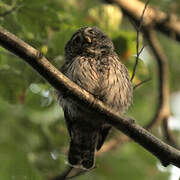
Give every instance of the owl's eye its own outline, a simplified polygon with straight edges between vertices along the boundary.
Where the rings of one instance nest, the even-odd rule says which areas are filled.
[[[81,40],[80,36],[78,36],[73,39],[73,43],[74,45],[78,45],[81,44]]]
[[[90,28],[89,33],[93,35],[94,34],[96,33],[91,29]]]

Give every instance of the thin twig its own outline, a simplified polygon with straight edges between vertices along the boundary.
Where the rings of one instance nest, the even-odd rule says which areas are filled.
[[[147,78],[149,79],[146,79],[137,84],[132,88],[135,89],[145,83],[153,79],[151,78]]]
[[[142,13],[139,23],[140,21],[140,23],[137,29],[136,44],[136,59],[135,64],[133,68],[133,72],[131,77],[131,81],[133,81],[136,71],[137,65],[138,67],[139,57],[144,48],[143,46],[139,52],[139,37],[141,29],[143,23],[143,19],[145,11],[149,2],[149,0],[146,0],[146,2]]]
[[[139,52],[138,54],[140,55],[144,49],[145,47],[145,45],[143,45],[143,46]]]

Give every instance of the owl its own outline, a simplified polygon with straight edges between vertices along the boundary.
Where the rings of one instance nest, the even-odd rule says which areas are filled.
[[[84,27],[75,32],[65,46],[65,62],[60,69],[62,73],[75,83],[93,95],[115,111],[120,114],[124,113],[128,108],[131,103],[133,90],[131,82],[126,68],[120,61],[114,49],[113,43],[109,37],[97,27]],[[63,109],[68,131],[70,136],[70,145],[68,155],[68,161],[71,166],[88,170],[94,167],[95,151],[101,148],[111,128],[99,114],[82,105],[69,97],[68,96],[69,91],[65,93],[58,92],[58,99]]]

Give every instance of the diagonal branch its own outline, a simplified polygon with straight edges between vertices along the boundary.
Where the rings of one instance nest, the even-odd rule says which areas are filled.
[[[134,86],[133,89],[135,89],[142,85],[143,84],[149,82],[151,79],[152,81],[152,78],[148,78],[144,80]]]
[[[137,124],[130,119],[126,117],[121,116],[116,113],[111,109],[103,104],[100,100],[97,99],[86,91],[81,88],[71,81],[54,67],[41,53],[6,30],[0,26],[0,43],[2,46],[21,58],[26,62],[34,69],[48,82],[55,88],[61,92],[65,92],[69,91],[69,97],[79,102],[88,107],[93,111],[97,112],[110,124],[117,129],[121,131],[154,155],[161,161],[164,166],[171,164],[176,165],[174,166],[180,167],[180,151],[172,147],[165,143]]]
[[[152,26],[157,30],[170,37],[180,42],[180,22],[178,19],[178,17],[173,14],[167,14],[157,9],[155,9],[151,7],[147,7],[143,19],[142,28],[147,27],[147,26],[152,27]],[[145,4],[143,2],[136,0],[131,1],[123,0],[103,0],[109,3],[114,3],[118,5],[122,9],[123,13],[129,17],[131,19],[137,24],[139,23],[141,18],[142,12],[144,8]]]

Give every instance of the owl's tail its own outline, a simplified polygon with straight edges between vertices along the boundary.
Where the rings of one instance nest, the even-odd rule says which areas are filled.
[[[94,155],[97,142],[97,133],[95,132],[89,132],[91,133],[85,132],[76,132],[71,139],[70,147],[68,157],[69,164],[75,167],[86,169],[92,169],[94,166]]]

